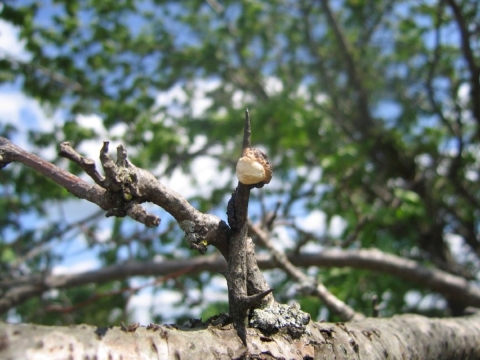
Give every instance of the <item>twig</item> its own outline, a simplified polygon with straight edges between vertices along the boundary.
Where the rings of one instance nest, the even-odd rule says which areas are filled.
[[[250,223],[249,226],[252,232],[256,234],[261,242],[270,252],[276,261],[278,266],[286,272],[307,290],[321,299],[330,311],[338,315],[345,321],[352,320],[360,320],[365,317],[363,314],[355,312],[353,309],[329,292],[323,284],[316,283],[315,281],[303,273],[290,262],[285,254],[274,247],[268,236],[268,234],[255,224]]]
[[[95,165],[95,163],[93,159],[86,158],[77,153],[71,146],[69,142],[64,142],[60,145],[59,156],[60,156],[68,159],[80,166],[96,183],[102,187],[104,187],[104,183],[105,179],[102,175],[97,172]]]
[[[74,80],[58,72],[53,71],[49,69],[38,64],[38,62],[33,61],[25,62],[12,56],[8,54],[5,50],[1,49],[0,52],[3,58],[10,62],[13,66],[23,67],[26,69],[36,71],[49,78],[55,82],[73,91],[74,92],[81,93],[85,91],[85,88],[81,84]]]
[[[7,138],[0,137],[0,157],[1,155],[0,163],[7,164],[14,161],[20,162],[44,175],[66,189],[77,197],[85,199],[96,204],[106,211],[113,205],[106,195],[106,190],[97,185],[91,185],[74,175],[46,161],[34,154],[28,152],[11,143]]]
[[[228,289],[229,303],[229,314],[232,319],[238,335],[246,346],[246,325],[248,310],[258,304],[268,295],[272,292],[272,289],[266,289],[260,293],[248,295],[247,286],[247,254],[249,246],[247,240],[248,224],[248,205],[251,186],[243,184],[239,181],[236,189],[233,194],[229,202],[228,211],[229,222],[233,232],[230,241],[229,248],[228,265],[226,275]],[[242,145],[242,157],[245,151],[251,147],[251,127],[249,113],[246,109],[245,116],[245,120],[244,133]]]
[[[369,108],[368,110],[369,100],[369,94],[365,88],[354,57],[351,51],[351,47],[341,29],[329,4],[328,0],[319,0],[321,6],[326,16],[328,23],[334,34],[339,46],[341,55],[346,67],[350,83],[351,83],[357,93],[357,105],[361,115],[358,118],[358,122],[357,127],[362,133],[367,132],[367,135],[374,127],[374,123]]]
[[[251,126],[250,117],[248,109],[246,109],[245,114],[245,119],[244,132],[242,144],[242,155],[244,154],[245,150],[251,147]]]
[[[90,221],[96,219],[100,214],[102,210],[97,211],[83,219],[71,224],[66,224],[65,226],[61,226],[64,224],[54,224],[54,226],[43,234],[42,238],[38,241],[34,247],[30,249],[23,255],[18,256],[10,265],[12,269],[16,269],[23,263],[33,258],[42,253],[53,246],[53,244],[48,244],[49,242],[53,242],[53,238],[59,238],[71,230],[76,228],[80,228],[80,233],[83,226]]]
[[[218,1],[214,0],[206,0],[206,2],[210,5],[213,10],[219,14],[221,14],[224,12],[224,8]]]

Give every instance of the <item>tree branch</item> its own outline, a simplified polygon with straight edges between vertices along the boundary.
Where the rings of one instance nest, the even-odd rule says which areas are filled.
[[[416,315],[406,315],[396,316],[390,319],[370,319],[346,324],[342,323],[310,323],[307,327],[308,335],[296,341],[282,334],[266,336],[256,329],[249,329],[249,341],[247,345],[243,344],[235,334],[231,327],[209,323],[202,323],[197,327],[179,328],[166,325],[162,326],[158,325],[122,327],[101,327],[88,325],[64,326],[50,326],[0,323],[0,357],[6,359],[27,359],[42,359],[49,358],[62,359],[73,358],[75,354],[79,358],[104,358],[108,353],[111,358],[142,359],[221,359],[271,358],[276,359],[293,358],[304,359],[358,359],[367,360],[388,358],[393,359],[422,359],[426,360],[451,359],[480,359],[480,348],[477,341],[480,336],[480,312],[471,315],[459,318],[432,319]]]
[[[371,130],[374,124],[368,107],[369,105],[369,101],[367,92],[362,83],[361,78],[356,66],[354,57],[351,52],[350,46],[342,32],[327,0],[319,0],[320,4],[326,15],[329,26],[331,27],[339,45],[340,51],[346,66],[349,79],[357,93],[357,105],[361,115],[357,117],[359,121],[357,129],[363,129],[363,131],[367,131]]]
[[[462,277],[453,275],[441,270],[425,267],[414,261],[376,250],[326,250],[318,253],[291,254],[287,258],[294,266],[305,267],[315,266],[320,268],[343,267],[376,271],[397,277],[437,292],[448,298],[453,297],[459,302],[467,306],[472,306],[480,308],[480,288]],[[81,273],[64,275],[39,275],[20,277],[0,282],[1,295],[0,300],[0,314],[32,297],[38,296],[47,290],[67,288],[93,283],[101,284],[110,281],[121,280],[134,276],[160,276],[178,272],[188,267],[194,273],[205,271],[216,273],[223,273],[227,266],[225,259],[218,255],[212,255],[178,260],[165,260],[161,262],[129,262],[110,266],[99,269]],[[259,255],[256,260],[260,268],[264,270],[278,268],[278,261],[271,255]]]
[[[184,232],[191,248],[204,253],[208,244],[216,246],[228,261],[226,276],[229,291],[230,314],[241,338],[246,344],[246,323],[248,311],[253,307],[265,306],[274,301],[271,292],[257,265],[252,244],[247,238],[247,227],[249,192],[252,187],[261,187],[270,180],[252,185],[245,185],[239,182],[228,207],[232,229],[216,216],[201,213],[179,194],[165,187],[148,171],[135,167],[127,158],[127,150],[121,145],[117,147],[117,158],[114,162],[108,153],[108,142],[105,142],[100,152],[100,160],[105,172],[105,177],[96,170],[94,161],[81,156],[67,143],[63,143],[60,148],[60,155],[65,157],[76,163],[97,183],[92,186],[75,176],[49,163],[44,160],[17,147],[5,138],[0,138],[0,166],[4,167],[13,161],[18,161],[40,172],[79,197],[97,204],[107,211],[106,216],[129,217],[148,226],[158,226],[160,220],[157,216],[147,213],[141,204],[148,201],[158,205],[171,214],[177,221]],[[0,302],[0,309],[6,309],[21,303],[33,296],[38,295],[50,288],[60,286],[49,283],[52,279],[41,278],[32,284],[18,285],[5,291]],[[242,155],[250,148],[251,136],[250,118],[247,109],[246,116]],[[262,161],[266,163],[271,178],[271,168],[265,155]]]
[[[305,289],[313,295],[317,296],[331,312],[337,314],[345,321],[353,320],[356,321],[365,318],[363,314],[355,312],[351,307],[336,297],[322,284],[307,276],[292,264],[284,253],[276,249],[271,242],[267,233],[258,226],[252,223],[249,223],[249,228],[258,238],[262,244],[270,251],[278,266],[294,279]]]
[[[28,152],[11,143],[7,138],[0,137],[0,155],[3,159],[0,159],[0,168],[5,166],[14,161],[22,163],[31,168],[44,175],[66,189],[74,195],[96,204],[104,210],[107,210],[113,207],[113,204],[106,195],[106,190],[97,185],[91,185],[74,175],[61,169],[54,165],[42,159],[36,155]]]
[[[229,314],[232,319],[238,334],[246,346],[246,322],[249,309],[260,304],[261,300],[271,293],[272,289],[267,288],[256,294],[248,294],[247,287],[247,254],[248,250],[247,233],[248,207],[251,185],[245,185],[239,181],[236,189],[232,195],[228,207],[228,219],[233,232],[230,240],[229,249],[228,265],[226,275],[228,289],[229,305]],[[251,130],[250,119],[248,110],[245,111],[245,123],[241,157],[251,146]]]
[[[476,60],[470,41],[470,33],[467,26],[468,26],[467,22],[458,4],[453,0],[448,0],[447,3],[451,9],[456,20],[460,33],[463,53],[470,73],[470,91],[472,111],[477,123],[478,128],[477,132],[477,136],[480,136],[480,101],[477,99],[480,99],[480,66],[476,64]]]
[[[72,174],[18,147],[5,138],[0,137],[0,169],[13,161],[20,162],[44,175],[76,196],[96,204],[107,212],[107,216],[128,216],[148,226],[158,226],[160,219],[154,215],[148,214],[139,204],[148,201],[158,205],[171,214],[185,231],[191,247],[205,252],[207,244],[215,245],[226,258],[228,254],[228,241],[230,234],[230,229],[226,223],[216,216],[199,212],[184,197],[160,183],[152,174],[145,170],[136,167],[128,161],[126,151],[121,145],[117,150],[117,162],[113,161],[108,154],[108,142],[105,142],[100,155],[101,161],[106,173],[105,177],[101,176],[95,168],[93,160],[85,158],[79,154],[67,143],[61,144],[60,155],[72,160],[88,173],[97,184],[92,185]]]

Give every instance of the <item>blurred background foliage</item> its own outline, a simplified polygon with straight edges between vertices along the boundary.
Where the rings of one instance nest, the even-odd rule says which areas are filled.
[[[41,102],[47,118],[57,118],[48,129],[29,132],[29,148],[47,155],[47,159],[79,175],[81,170],[54,155],[58,144],[68,140],[75,148],[100,150],[103,139],[124,143],[134,164],[152,171],[160,180],[173,185],[182,173],[189,182],[175,190],[185,195],[198,209],[225,217],[226,203],[235,185],[234,167],[241,145],[243,109],[249,108],[253,119],[253,144],[266,150],[274,166],[274,181],[263,189],[252,193],[251,219],[263,222],[280,203],[271,234],[280,249],[315,252],[327,248],[377,248],[478,282],[480,263],[479,211],[480,69],[480,4],[473,0],[374,1],[366,0],[181,1],[134,0],[9,0],[2,2],[0,17],[18,28],[28,56],[22,60],[4,53],[0,61],[0,82],[17,86],[24,94]],[[53,209],[73,201],[66,191],[27,168],[13,164],[0,171],[0,234],[0,267],[3,281],[30,274],[46,274],[69,264],[68,252],[59,251],[76,242],[84,247],[74,250],[96,258],[100,267],[132,260],[145,261],[199,256],[189,250],[179,228],[162,210],[155,210],[163,219],[159,229],[147,229],[129,219],[103,220],[103,214],[90,206],[78,221],[70,221],[68,212],[56,219]],[[308,272],[358,311],[371,314],[371,296],[378,295],[382,317],[409,311],[441,315],[461,313],[461,306],[424,288],[381,273],[346,268],[336,269],[309,268]],[[129,308],[133,293],[125,291],[76,306],[99,294],[134,285],[129,279],[119,282],[55,291],[20,305],[1,318],[50,324],[83,322],[100,324],[136,320]],[[225,310],[226,292],[218,275],[202,274],[176,277],[149,288],[153,295],[166,291],[178,293],[179,314],[163,314],[161,308],[151,307],[152,320],[212,315]],[[267,277],[279,301],[297,300],[316,319],[335,320],[318,300],[295,293],[295,285],[282,273],[273,269]],[[22,129],[2,118],[1,135],[13,138]],[[88,123],[99,118],[103,132]],[[72,311],[54,311],[72,306]]]

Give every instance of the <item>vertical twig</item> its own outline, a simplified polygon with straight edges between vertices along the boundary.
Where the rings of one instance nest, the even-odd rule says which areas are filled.
[[[241,156],[243,156],[243,154],[246,149],[251,147],[251,125],[249,113],[248,109],[246,109],[245,114],[245,118],[244,133],[242,145],[242,152]]]
[[[268,289],[262,292],[248,296],[247,287],[247,259],[248,245],[247,238],[248,226],[247,222],[248,218],[248,205],[251,185],[245,185],[238,181],[237,187],[233,194],[229,202],[228,213],[229,220],[233,233],[230,239],[227,271],[226,273],[229,301],[229,314],[233,321],[237,333],[246,346],[246,326],[248,310],[262,301],[272,290]],[[251,129],[249,112],[246,109],[245,116],[245,120],[244,135],[242,145],[242,155],[251,145]]]

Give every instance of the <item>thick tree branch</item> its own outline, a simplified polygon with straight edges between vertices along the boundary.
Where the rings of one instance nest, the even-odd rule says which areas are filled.
[[[480,348],[477,341],[480,336],[480,312],[460,318],[432,319],[416,315],[408,315],[396,316],[390,319],[366,319],[362,321],[350,323],[311,323],[307,325],[307,335],[295,341],[283,334],[266,336],[256,329],[248,329],[249,341],[245,346],[236,335],[231,326],[226,326],[202,323],[196,328],[181,328],[151,324],[146,327],[140,326],[103,328],[96,326],[85,325],[52,327],[36,325],[15,325],[0,323],[0,357],[6,359],[29,360],[52,358],[59,359],[78,358],[167,359],[244,359],[248,358],[301,359],[418,359],[428,360],[459,359],[480,359]]]

